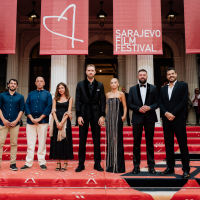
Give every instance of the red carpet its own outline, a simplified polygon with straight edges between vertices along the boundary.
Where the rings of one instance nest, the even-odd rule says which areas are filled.
[[[200,154],[200,127],[187,127],[188,142],[189,152],[192,154]],[[162,160],[166,158],[163,133],[163,129],[160,127],[156,127],[155,130],[154,142],[155,154],[155,160]],[[124,127],[124,138],[123,143],[124,141],[125,159],[128,160],[133,160],[133,155],[132,151],[133,147],[133,140],[132,127]],[[27,148],[26,131],[26,127],[21,127],[18,140],[18,149],[17,160],[25,160]],[[78,160],[79,137],[78,127],[73,127],[72,132],[74,155],[74,160]],[[93,144],[91,132],[89,132],[87,141],[86,154],[86,160],[93,160]],[[106,142],[105,127],[103,127],[101,133],[101,145],[102,159],[105,160]],[[10,160],[10,140],[8,134],[4,147],[3,160]],[[146,161],[146,148],[144,134],[143,135],[141,150],[141,159]],[[46,159],[49,160],[50,140],[48,133],[47,142],[47,152]],[[177,140],[175,137],[175,152],[179,149]],[[35,159],[37,159],[37,156],[35,152]],[[38,146],[36,145],[35,149],[37,150]]]
[[[176,162],[175,175],[163,177],[159,176],[159,172],[166,168],[165,157],[165,148],[162,128],[156,128],[155,131],[154,143],[156,164],[155,168],[157,172],[156,176],[148,173],[146,161],[146,148],[144,134],[143,135],[141,150],[142,154],[141,172],[136,176],[131,173],[133,166],[132,159],[133,139],[131,127],[124,127],[124,144],[126,164],[126,172],[122,174],[116,174],[104,172],[98,172],[93,169],[93,145],[91,133],[88,134],[87,147],[86,164],[85,162],[86,169],[79,173],[75,173],[75,169],[78,164],[78,144],[79,142],[78,127],[73,127],[73,144],[75,161],[70,161],[66,172],[55,172],[56,161],[48,160],[50,138],[47,139],[47,171],[42,171],[39,167],[38,162],[34,161],[32,168],[25,171],[20,171],[14,172],[9,169],[10,150],[9,139],[9,134],[6,140],[6,144],[4,147],[3,160],[0,171],[0,200],[16,199],[45,200],[50,199],[55,200],[76,199],[119,200],[117,199],[138,200],[142,199],[149,200],[163,200],[170,199],[175,200],[184,199],[193,200],[200,199],[200,163],[198,159],[200,148],[200,127],[187,127],[188,143],[191,158],[193,158],[191,162],[191,179],[187,180],[182,180],[182,174],[181,163],[178,159]],[[23,166],[25,161],[27,147],[26,134],[26,127],[20,128],[18,143],[17,166],[19,168]],[[101,137],[101,144],[102,160],[105,160],[106,137],[105,132],[105,128],[102,128]],[[179,159],[177,140],[175,138],[175,144],[176,158]],[[102,161],[102,166],[105,170],[105,161]],[[35,160],[37,158],[35,153]],[[36,146],[36,152],[38,147]]]

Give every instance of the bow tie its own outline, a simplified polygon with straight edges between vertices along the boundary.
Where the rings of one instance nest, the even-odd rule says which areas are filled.
[[[146,85],[141,85],[140,83],[140,87],[145,87],[146,89]]]

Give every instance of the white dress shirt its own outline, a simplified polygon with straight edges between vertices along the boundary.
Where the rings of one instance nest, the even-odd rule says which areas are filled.
[[[169,84],[167,84],[168,86],[168,93],[169,99],[170,101],[172,93],[175,83],[176,85],[177,79],[174,83],[172,88],[169,87]]]
[[[147,83],[144,84],[146,87],[140,87],[140,85],[142,85],[140,82],[139,84],[141,97],[142,99],[143,105],[145,105],[146,96],[147,90]]]

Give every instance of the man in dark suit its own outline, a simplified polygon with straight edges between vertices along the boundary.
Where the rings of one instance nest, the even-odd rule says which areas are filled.
[[[99,82],[94,79],[94,75],[96,74],[95,67],[93,64],[88,64],[86,70],[87,78],[83,81],[79,82],[76,89],[76,116],[78,117],[79,131],[79,164],[75,172],[80,172],[85,169],[84,163],[85,161],[86,147],[86,143],[89,125],[90,122],[94,146],[94,161],[95,159],[94,169],[100,171],[104,171],[100,164],[101,160],[100,145],[100,128],[104,123],[106,98],[105,97],[104,88],[103,84]]]
[[[127,104],[128,96],[130,94],[126,93],[126,88],[124,87],[122,87],[122,91],[125,95],[126,100],[126,104]],[[126,116],[128,126],[130,126],[130,118],[129,113],[129,109],[127,106],[127,118]]]
[[[138,75],[137,77],[140,83],[130,88],[128,99],[128,107],[132,110],[133,110],[132,118],[133,130],[134,144],[133,153],[133,158],[134,168],[132,172],[134,174],[138,174],[140,171],[140,155],[141,157],[140,149],[142,134],[143,128],[143,126],[145,130],[146,146],[147,156],[148,170],[151,174],[155,174],[156,172],[154,168],[155,164],[154,157],[154,149],[153,142],[155,122],[157,122],[157,117],[155,111],[158,107],[158,96],[156,86],[147,83],[147,77],[148,79],[147,71],[143,69],[142,69],[138,71]]]
[[[186,179],[190,177],[189,170],[190,172],[189,161],[189,155],[187,143],[186,126],[185,112],[184,107],[186,107],[188,102],[188,87],[187,83],[183,82],[179,82],[176,80],[177,74],[174,68],[167,68],[167,79],[169,80],[169,84],[161,88],[159,103],[160,109],[162,114],[164,135],[166,152],[167,162],[167,169],[159,175],[164,175],[173,174],[175,165],[174,146],[174,134],[176,135],[179,145],[180,149],[183,168],[182,167],[183,173],[183,178]]]

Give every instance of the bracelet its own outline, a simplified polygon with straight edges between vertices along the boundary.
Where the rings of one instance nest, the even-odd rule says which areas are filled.
[[[60,122],[59,121],[58,119],[54,122],[58,122],[56,121]]]

